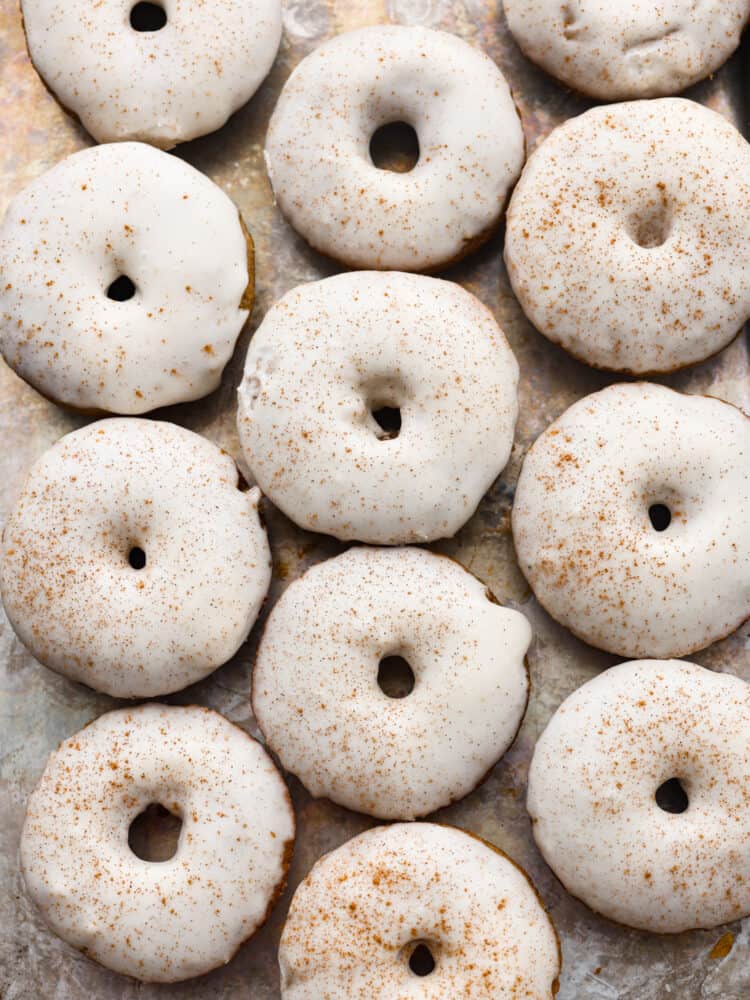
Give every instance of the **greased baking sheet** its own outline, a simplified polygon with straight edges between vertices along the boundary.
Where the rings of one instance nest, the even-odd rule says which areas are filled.
[[[574,400],[614,380],[568,358],[529,326],[513,298],[502,262],[502,229],[483,250],[443,274],[468,288],[493,310],[521,363],[520,416],[511,464],[457,538],[433,546],[454,556],[487,583],[500,600],[525,612],[536,635],[529,656],[533,692],[524,724],[513,747],[476,792],[435,817],[472,831],[500,846],[529,872],[549,909],[562,941],[564,960],[559,1000],[750,999],[750,919],[711,931],[661,937],[627,930],[596,916],[565,892],[535,850],[524,805],[526,775],[535,740],[562,698],[617,659],[583,645],[554,623],[534,601],[515,562],[509,528],[513,490],[523,455],[536,436]],[[291,892],[318,857],[374,823],[322,800],[312,800],[293,777],[289,779],[298,817],[298,836],[288,889],[265,928],[223,970],[174,986],[145,985],[113,974],[84,958],[48,931],[24,892],[17,865],[17,850],[26,799],[57,743],[118,702],[70,682],[39,666],[18,642],[0,610],[0,997],[4,1000],[121,1000],[162,998],[275,1000],[279,995],[276,950]],[[276,211],[261,157],[265,129],[280,88],[297,62],[326,38],[358,26],[391,21],[450,30],[489,52],[507,74],[518,104],[530,150],[558,123],[590,106],[526,62],[508,35],[500,0],[284,0],[284,38],[276,64],[261,91],[218,132],[178,148],[177,153],[217,182],[236,201],[257,243],[257,296],[255,308],[218,390],[205,400],[155,413],[207,436],[236,456],[245,473],[235,428],[235,394],[250,336],[270,305],[292,286],[335,273],[339,268],[307,247]],[[35,74],[26,54],[17,0],[0,0],[0,213],[18,190],[61,158],[91,142],[85,133],[57,107]],[[29,465],[60,436],[86,422],[45,401],[0,362],[0,519],[4,521]],[[236,658],[204,681],[164,701],[209,705],[257,736],[249,702],[249,681],[258,628]],[[336,541],[299,531],[266,501],[264,508],[274,553],[274,578],[267,608],[305,567],[342,550]],[[750,410],[748,342],[744,333],[714,360],[660,381],[685,391],[714,394]],[[746,131],[745,74],[742,49],[712,80],[692,88],[687,95],[724,114]],[[695,657],[696,662],[750,679],[750,625]]]

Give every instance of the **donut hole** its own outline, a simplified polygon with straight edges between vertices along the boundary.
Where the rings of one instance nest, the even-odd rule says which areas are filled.
[[[401,429],[402,422],[401,411],[398,407],[388,406],[380,406],[375,409],[371,409],[371,413],[374,420],[380,430],[376,436],[381,440],[390,440],[398,437]]]
[[[131,279],[125,275],[120,275],[111,283],[107,289],[107,297],[113,301],[122,302],[127,301],[135,296],[136,289],[135,285]]]
[[[662,503],[655,503],[650,506],[648,511],[651,524],[655,531],[660,532],[667,530],[671,523],[672,515],[668,506]]]
[[[436,961],[432,951],[428,944],[422,941],[412,943],[408,961],[409,968],[413,974],[419,977],[425,977],[431,974],[434,970],[436,966]]]
[[[631,239],[640,247],[646,249],[652,249],[662,246],[669,237],[671,229],[671,221],[666,205],[662,203],[658,203],[644,211],[637,212],[631,217],[628,228]]]
[[[134,546],[129,550],[128,557],[129,565],[135,570],[140,570],[144,568],[146,564],[146,555],[144,550],[138,546]]]
[[[161,30],[167,24],[167,13],[161,5],[149,2],[137,2],[130,11],[130,25],[136,32],[153,32]]]
[[[415,128],[401,120],[385,124],[377,129],[371,137],[369,150],[372,163],[377,169],[400,173],[407,173],[414,169],[420,158],[419,140]]]
[[[678,778],[670,778],[659,786],[655,793],[655,799],[658,806],[665,812],[676,814],[684,813],[687,809],[689,804],[689,800],[686,791]]]
[[[131,850],[139,859],[154,863],[170,860],[176,853],[183,824],[180,817],[156,801],[150,804],[131,822],[128,833],[128,843]]]
[[[398,655],[392,655],[383,658],[379,663],[377,681],[382,692],[391,699],[400,699],[408,696],[413,691],[415,684],[415,675],[407,660]]]

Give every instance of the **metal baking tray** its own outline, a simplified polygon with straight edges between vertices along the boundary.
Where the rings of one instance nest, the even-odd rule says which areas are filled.
[[[533,599],[515,561],[508,523],[514,487],[523,455],[536,436],[574,400],[615,380],[573,360],[529,327],[513,297],[502,262],[502,229],[483,249],[443,274],[468,288],[493,310],[521,363],[520,417],[511,464],[457,538],[433,546],[457,559],[486,582],[501,601],[524,611],[536,632],[529,658],[533,690],[526,718],[514,746],[477,791],[435,817],[472,831],[500,846],[529,872],[549,909],[562,941],[564,960],[559,1000],[748,1000],[750,996],[750,919],[711,931],[659,936],[623,929],[595,915],[565,892],[535,850],[524,803],[527,769],[536,738],[563,697],[616,660],[583,644],[554,623]],[[319,856],[374,823],[309,795],[293,777],[289,781],[298,816],[298,837],[288,888],[265,928],[224,968],[175,986],[144,985],[117,975],[84,958],[49,932],[24,892],[17,864],[17,849],[26,800],[56,743],[117,703],[39,666],[18,642],[0,610],[0,996],[4,1000],[162,1000],[176,998],[223,1000],[274,1000],[279,997],[276,951],[291,892]],[[430,26],[453,32],[489,52],[510,79],[531,150],[553,127],[591,104],[565,90],[524,59],[508,34],[500,0],[284,0],[284,41],[274,68],[260,92],[219,131],[175,151],[218,183],[236,201],[256,240],[258,299],[219,389],[207,399],[154,413],[197,431],[224,447],[242,463],[235,428],[235,396],[249,339],[268,307],[290,287],[334,273],[337,266],[308,248],[275,209],[262,158],[265,129],[279,91],[297,61],[328,37],[354,27],[390,21]],[[66,155],[91,143],[88,137],[47,93],[27,58],[17,0],[0,0],[0,213],[15,192]],[[47,402],[0,363],[0,524],[7,514],[31,462],[60,436],[86,421]],[[235,658],[204,681],[164,701],[209,705],[257,736],[248,696],[257,630]],[[750,411],[748,342],[744,332],[715,359],[659,381],[683,390],[715,394]],[[299,531],[266,501],[264,509],[274,553],[274,577],[268,607],[304,568],[341,550],[334,540]],[[714,78],[691,89],[687,95],[716,109],[747,131],[745,100],[747,45]],[[706,666],[750,679],[750,625],[693,658]]]

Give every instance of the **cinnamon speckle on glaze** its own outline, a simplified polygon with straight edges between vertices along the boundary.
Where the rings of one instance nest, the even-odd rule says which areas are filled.
[[[356,837],[319,861],[295,893],[281,940],[279,954],[283,1000],[390,1000],[397,997],[415,1000],[551,1000],[556,991],[561,955],[553,926],[526,875],[496,848],[458,829],[425,823],[380,826]],[[427,946],[435,962],[434,971],[421,977],[410,970],[409,961],[417,943]]]
[[[521,723],[529,690],[524,659],[531,640],[531,628],[522,614],[489,601],[485,586],[454,561],[416,548],[379,549],[358,547],[312,568],[290,586],[273,609],[263,635],[253,674],[253,710],[266,739],[287,770],[296,774],[313,796],[327,796],[341,805],[385,819],[410,819],[430,813],[470,793],[509,747]],[[378,663],[392,656],[404,657],[414,673],[414,689],[404,697],[388,697],[378,685]]]
[[[586,363],[605,369],[643,374],[671,371],[704,360],[730,343],[750,315],[750,270],[743,265],[750,240],[750,146],[734,126],[717,113],[689,100],[671,98],[594,108],[556,128],[530,157],[508,208],[505,259],[513,289],[529,319],[541,333]]]
[[[525,459],[517,487],[512,519],[514,541],[520,566],[542,605],[552,616],[590,644],[627,657],[682,657],[728,635],[750,615],[750,419],[738,409],[718,399],[681,394],[654,383],[616,384],[575,403],[537,439]],[[666,528],[653,525],[651,508],[666,506],[670,519]]]
[[[604,100],[667,96],[677,93],[718,69],[736,49],[750,13],[750,0],[630,0],[504,0],[505,14],[512,34],[525,54],[549,73],[579,92]]]
[[[345,33],[326,42],[301,61],[284,87],[269,126],[266,147],[267,168],[278,204],[291,223],[314,247],[351,267],[431,271],[462,256],[493,231],[524,160],[524,140],[520,121],[503,74],[487,55],[453,35],[415,26],[383,25]],[[370,158],[370,140],[380,126],[400,121],[411,125],[417,133],[421,158],[409,173],[397,173],[376,168]]]
[[[245,458],[262,490],[299,526],[339,537],[379,544],[399,544],[451,536],[472,516],[481,498],[509,461],[517,413],[518,365],[505,337],[489,310],[458,285],[433,278],[401,273],[356,272],[293,288],[271,308],[251,341],[239,394],[238,429]],[[399,409],[401,425],[397,432],[381,428],[374,415],[383,407]]]
[[[200,679],[228,660],[246,639],[267,592],[271,573],[268,541],[258,515],[259,490],[239,491],[236,464],[214,444],[187,430],[165,422],[120,418],[97,422],[65,436],[35,463],[3,531],[0,583],[4,606],[17,636],[39,661],[72,679],[118,697],[150,697],[178,690]]]
[[[270,69],[278,50],[282,27],[280,0],[181,0],[170,0],[160,5],[166,14],[166,24],[159,30],[134,30],[129,15],[136,4],[109,0],[21,0],[29,54],[37,71],[64,108],[75,114],[97,142],[140,140],[165,149],[219,129],[233,112],[250,100]]]
[[[105,714],[65,742],[50,757],[39,784],[29,799],[20,847],[21,867],[28,892],[53,930],[67,942],[112,970],[148,982],[173,982],[200,975],[230,960],[241,943],[257,931],[284,885],[294,837],[294,813],[284,781],[260,744],[215,712],[202,708],[150,704]],[[176,853],[170,860],[153,863],[137,858],[128,845],[129,824],[149,805],[157,801],[181,818],[183,824]]]
[[[252,304],[253,276],[249,237],[241,224],[236,207],[219,187],[183,161],[138,142],[99,146],[73,154],[35,180],[12,201],[0,229],[0,350],[9,366],[47,397],[77,410],[134,414],[205,396],[217,387]],[[130,280],[129,298],[117,301],[107,294],[115,281]],[[209,339],[211,352],[202,350]]]
[[[711,927],[743,917],[750,912],[750,857],[748,850],[750,803],[750,686],[743,680],[682,661],[645,660],[616,665],[582,686],[562,703],[536,745],[529,776],[528,803],[535,838],[546,860],[569,891],[599,913],[623,924],[665,934]],[[680,812],[662,810],[656,800],[657,789],[671,779],[678,779],[687,797],[687,809]]]

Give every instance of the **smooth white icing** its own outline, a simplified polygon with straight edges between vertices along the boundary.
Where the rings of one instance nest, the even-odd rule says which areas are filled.
[[[287,770],[297,775],[314,797],[326,796],[347,807],[385,819],[410,819],[428,814],[470,793],[513,742],[526,706],[528,683],[524,660],[533,634],[523,614],[494,604],[483,584],[452,560],[415,548],[382,549],[358,547],[312,568],[287,588],[267,622],[255,664],[253,679],[253,711],[268,743]],[[399,655],[407,661],[416,679],[412,692],[403,698],[388,697],[377,684],[380,660]]]
[[[718,69],[738,46],[741,33],[750,15],[750,2],[744,0],[612,0],[503,0],[509,29],[526,55],[564,83],[585,94],[607,100],[664,96],[677,93]]]
[[[750,796],[750,747],[747,737],[750,718],[750,687],[743,680],[682,661],[647,660],[619,664],[586,683],[563,702],[537,743],[529,773],[528,804],[535,838],[546,860],[568,890],[598,912],[620,923],[652,931],[673,933],[696,927],[709,928],[741,917],[750,912],[750,856],[747,851]],[[689,800],[683,813],[666,812],[656,803],[656,789],[673,777],[679,780]]]
[[[3,603],[16,634],[38,660],[65,676],[117,697],[150,697],[178,690],[197,681],[228,660],[244,642],[258,614],[270,582],[270,550],[258,513],[259,490],[240,492],[236,465],[228,455],[200,436],[169,423],[119,418],[101,421],[68,434],[41,456],[31,471],[3,531],[0,576]],[[134,546],[145,552],[146,565],[135,570],[128,559]]]
[[[352,267],[428,271],[458,258],[493,230],[524,161],[524,136],[506,80],[491,58],[454,35],[415,26],[384,25],[360,29],[332,38],[301,61],[285,85],[269,125],[266,146],[266,163],[278,204],[295,228],[317,249]],[[417,132],[421,159],[409,173],[376,169],[370,156],[370,141],[378,127],[403,121]]]
[[[229,961],[241,943],[253,934],[264,921],[285,880],[295,829],[293,809],[284,781],[261,745],[213,710],[150,704],[105,714],[66,741],[50,756],[39,784],[29,799],[20,848],[21,866],[27,890],[52,929],[67,942],[114,971],[150,982],[174,982],[204,973]],[[183,823],[176,852],[170,860],[155,863],[140,859],[128,846],[130,822],[155,801],[180,817]]]
[[[180,0],[156,0],[167,16],[167,23],[160,31],[136,31],[131,26],[130,15],[136,0],[126,3],[109,0],[93,3],[82,0],[21,0],[28,47],[33,64],[63,107],[74,113],[97,142],[140,140],[164,148],[215,131],[254,94],[273,64],[282,37],[281,0]]]
[[[726,346],[750,316],[750,270],[743,264],[750,237],[750,145],[724,117],[694,102],[673,98],[594,108],[556,128],[529,159],[508,208],[505,258],[513,288],[528,318],[540,332],[582,360],[597,367],[642,374],[669,371],[703,360]]]
[[[542,605],[556,619],[591,644],[626,657],[682,657],[726,636],[750,616],[750,419],[738,409],[718,399],[681,394],[653,383],[616,384],[576,402],[540,436],[526,456],[518,483],[512,517],[514,542],[521,568]],[[649,514],[651,506],[662,504],[672,512],[667,530],[655,530]]]
[[[480,500],[509,460],[517,412],[518,365],[494,317],[477,299],[456,284],[404,273],[361,272],[345,274],[294,288],[272,307],[251,341],[239,395],[238,427],[244,455],[261,489],[299,526],[341,538],[388,544],[430,540],[455,534],[474,512]],[[402,424],[398,437],[387,439],[371,414],[383,406],[400,408]]]
[[[423,822],[378,827],[359,835],[319,861],[294,894],[279,950],[283,1000],[410,998],[414,1000],[456,1000],[461,996],[477,1000],[509,1000],[520,996],[533,1000],[552,1000],[560,969],[560,952],[554,928],[526,874],[496,848],[458,829]],[[427,944],[435,960],[434,972],[421,978],[409,969],[409,960],[416,942]]]
[[[137,142],[100,146],[73,154],[37,179],[12,200],[0,230],[0,351],[9,365],[47,397],[79,409],[135,414],[170,404],[200,398],[216,388],[248,314],[242,299],[254,276],[248,273],[248,250],[236,207],[216,185],[182,160]],[[112,282],[124,274],[136,285],[136,294],[127,301],[114,301],[106,295]]]

